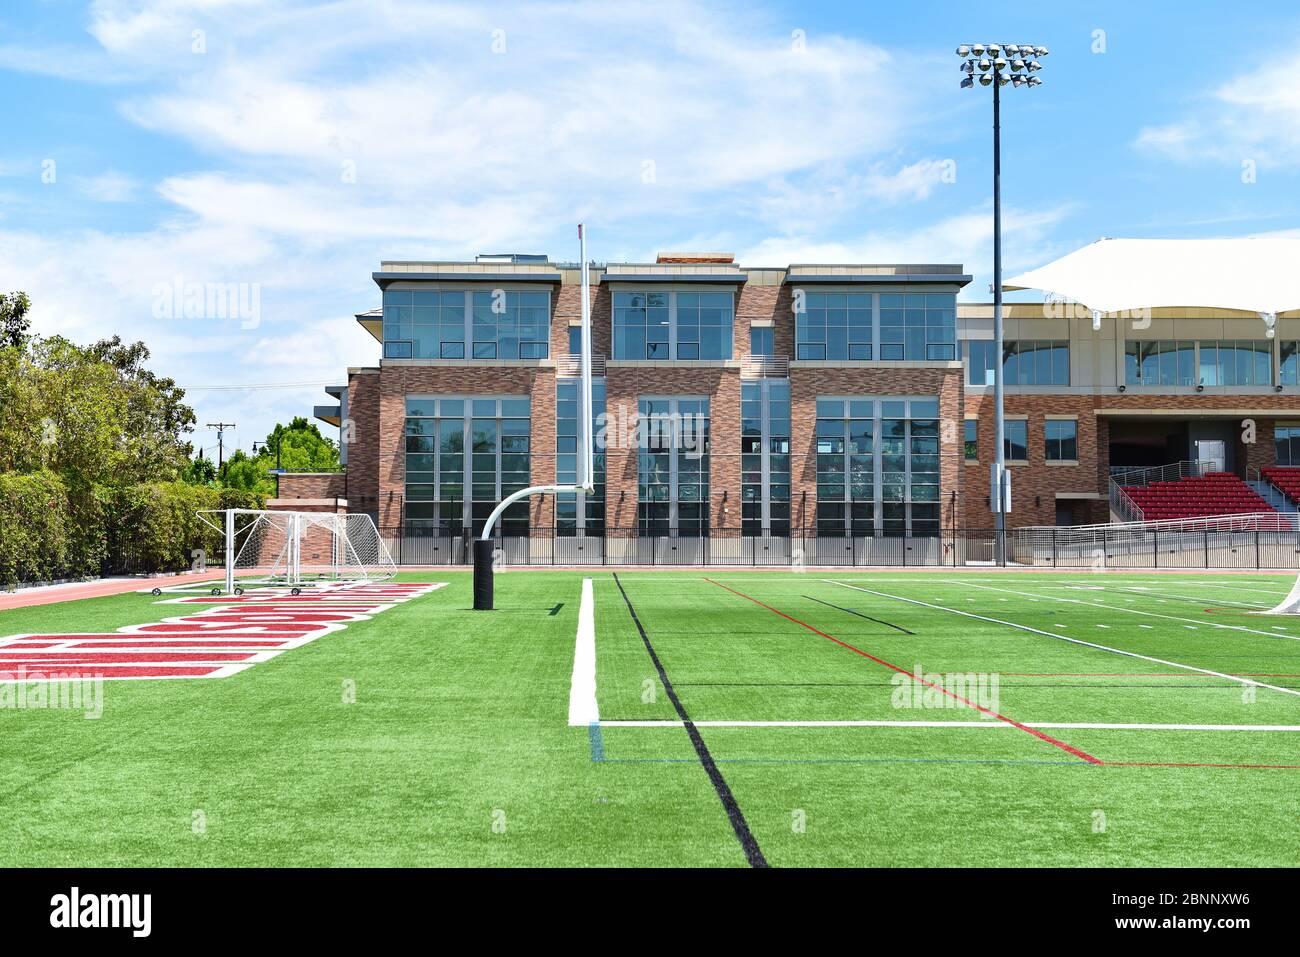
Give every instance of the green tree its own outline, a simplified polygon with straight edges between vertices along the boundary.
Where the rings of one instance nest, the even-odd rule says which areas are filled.
[[[278,449],[280,467],[296,471],[334,471],[340,467],[337,445],[321,433],[317,425],[301,416],[293,418],[288,426],[278,424],[267,437],[264,451],[258,454],[266,455],[275,464]]]
[[[29,338],[30,321],[27,317],[31,302],[25,292],[17,291],[6,294],[0,294],[0,348],[9,347],[20,349],[25,345]]]
[[[256,493],[267,497],[274,496],[276,489],[276,483],[269,471],[274,465],[274,461],[263,455],[251,457],[242,450],[237,450],[222,464],[219,474],[219,481],[222,488]]]
[[[31,473],[45,468],[63,478],[71,489],[99,485],[114,487],[135,483],[174,480],[187,466],[191,447],[186,438],[196,422],[193,410],[183,402],[184,393],[172,379],[157,376],[144,365],[151,356],[143,342],[125,344],[118,336],[82,347],[61,336],[42,337],[29,334],[29,299],[23,292],[0,295],[0,472]]]

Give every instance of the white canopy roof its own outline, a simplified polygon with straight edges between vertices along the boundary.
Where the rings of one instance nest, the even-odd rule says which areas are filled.
[[[1272,313],[1300,309],[1300,238],[1246,238],[1242,239],[1172,240],[1102,239],[1042,267],[1005,280],[1003,289],[1040,289],[1106,313],[1163,307],[1206,307]]]

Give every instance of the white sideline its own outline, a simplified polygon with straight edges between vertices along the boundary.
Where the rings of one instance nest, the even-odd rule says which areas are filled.
[[[588,726],[599,721],[599,714],[596,696],[596,666],[593,583],[591,578],[583,578],[569,702],[568,725],[573,726]]]
[[[1221,678],[1294,696],[1300,697],[1300,690],[1277,686],[1239,676],[1222,673],[1083,640],[1017,623],[979,615],[957,609],[906,597],[888,594],[830,579],[821,579],[826,582],[862,592],[948,612],[970,618],[1003,625],[1032,633],[1099,650]],[[1080,604],[1090,607],[1098,607],[1089,603],[1045,596],[1053,600]],[[1001,591],[1007,591],[989,586],[975,586]],[[1010,591],[1007,593],[1024,595],[1024,593]],[[1117,609],[1128,611],[1132,609]]]
[[[998,728],[1014,729],[1015,725],[999,721],[814,720],[705,720],[692,722],[696,727],[741,728],[842,728],[865,727],[915,728]],[[1020,722],[1027,727],[1041,729],[1151,730],[1300,732],[1300,725],[1225,725],[1203,724],[1124,723]],[[684,724],[679,720],[612,720],[600,722],[601,727],[645,727],[680,728]]]
[[[1037,597],[1041,599],[1063,603],[1078,604],[1092,609],[1100,608],[1155,618],[1196,624],[1223,630],[1229,630],[1275,638],[1285,638],[1289,640],[1300,640],[1297,636],[1236,625],[1146,611],[1139,609],[1062,597],[1041,592],[1034,594],[976,582],[967,581],[962,583],[973,587],[1026,597]],[[1107,591],[1104,587],[1098,590]]]

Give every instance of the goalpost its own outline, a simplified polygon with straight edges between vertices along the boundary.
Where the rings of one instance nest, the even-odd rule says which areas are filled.
[[[240,595],[247,587],[287,587],[296,595],[303,587],[359,581],[381,581],[393,578],[397,568],[370,515],[270,510],[230,509],[200,511],[197,517],[223,534],[224,592]],[[212,587],[212,594],[221,594],[221,587]]]
[[[577,483],[572,485],[547,485],[533,486],[514,492],[497,505],[486,522],[481,537],[473,541],[473,606],[475,610],[493,610],[493,566],[494,550],[492,538],[493,529],[505,510],[515,502],[535,494],[579,492],[594,493],[594,439],[592,433],[593,408],[591,370],[592,343],[589,286],[589,266],[586,253],[586,241],[584,224],[578,224],[581,274],[580,385],[578,440]]]
[[[1279,604],[1262,613],[1276,615],[1295,615],[1300,614],[1300,575],[1296,580],[1286,597]]]

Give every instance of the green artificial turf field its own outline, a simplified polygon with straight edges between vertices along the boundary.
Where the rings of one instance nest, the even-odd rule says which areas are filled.
[[[0,865],[573,865],[688,866],[933,865],[1296,865],[1300,858],[1295,795],[1300,779],[1300,619],[1260,616],[1289,590],[1291,575],[1198,575],[661,571],[620,573],[510,571],[496,576],[496,612],[471,612],[467,572],[402,574],[401,581],[448,581],[451,585],[224,679],[105,681],[103,716],[94,721],[73,710],[0,708]],[[176,606],[135,594],[0,612],[0,634],[102,631],[176,615]],[[583,579],[593,580],[596,722],[570,723],[571,692],[585,715],[574,667]],[[689,735],[648,648],[695,728]]]

